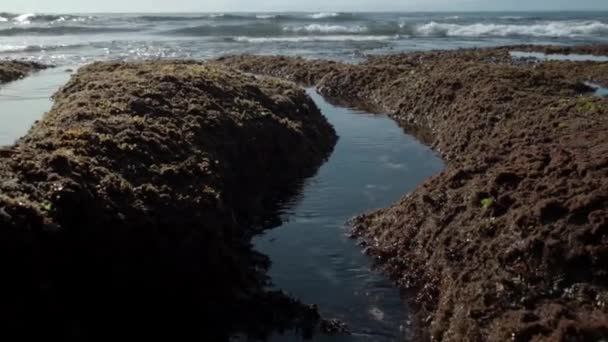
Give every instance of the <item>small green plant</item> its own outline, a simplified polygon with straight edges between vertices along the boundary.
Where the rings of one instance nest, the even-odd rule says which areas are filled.
[[[481,200],[481,205],[483,209],[488,209],[493,206],[494,202],[494,199],[492,198],[485,198]]]
[[[578,102],[577,107],[576,107],[579,113],[588,113],[597,111],[597,106],[595,102],[590,98],[586,97],[581,97]]]
[[[53,207],[52,203],[48,201],[44,201],[40,206],[43,211],[48,212],[52,211]]]

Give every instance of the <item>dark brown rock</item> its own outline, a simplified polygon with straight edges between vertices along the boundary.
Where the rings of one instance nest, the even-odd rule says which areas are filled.
[[[268,220],[267,211],[304,177],[311,176],[331,151],[337,136],[306,93],[289,83],[273,79],[261,79],[195,62],[153,62],[136,64],[98,63],[82,68],[55,96],[55,107],[15,145],[2,150],[0,157],[0,258],[2,262],[2,286],[3,334],[17,333],[23,339],[34,336],[57,337],[61,340],[104,340],[117,337],[222,340],[237,332],[260,337],[276,329],[292,329],[300,323],[313,324],[318,313],[280,293],[266,293],[268,259],[252,251],[250,236]]]
[[[608,335],[608,308],[604,300],[608,295],[608,99],[595,97],[582,82],[594,81],[608,86],[608,63],[575,62],[516,63],[508,56],[513,47],[429,52],[373,57],[358,65],[284,58],[244,56],[224,58],[219,62],[251,72],[279,76],[316,86],[322,94],[385,111],[406,128],[433,146],[449,164],[445,171],[429,180],[392,207],[354,219],[354,231],[368,242],[367,250],[378,256],[384,270],[410,292],[422,338],[450,341],[477,340],[502,341],[509,340],[586,341]],[[606,46],[569,48],[571,53],[599,53],[608,50]],[[562,48],[536,47],[534,51],[565,52]]]
[[[0,84],[8,82],[17,80],[24,77],[32,72],[42,70],[48,67],[38,63],[33,62],[17,61],[0,61]]]

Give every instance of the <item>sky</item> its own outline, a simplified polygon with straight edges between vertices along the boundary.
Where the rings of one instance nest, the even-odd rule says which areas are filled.
[[[63,13],[70,12],[205,12],[264,11],[343,11],[347,12],[366,11],[508,11],[547,10],[551,11],[562,10],[608,10],[608,0],[479,0],[168,0],[14,0],[0,0],[0,12],[28,13],[53,12]]]

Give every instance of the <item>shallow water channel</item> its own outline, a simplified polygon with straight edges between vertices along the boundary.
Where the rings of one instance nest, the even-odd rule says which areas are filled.
[[[34,122],[42,118],[43,114],[50,110],[52,103],[51,96],[70,79],[70,74],[61,68],[52,68],[38,72],[33,75],[17,81],[8,83],[0,86],[0,146],[12,145],[16,140],[25,135]]]
[[[530,58],[535,59],[539,61],[566,61],[583,62],[587,61],[596,62],[608,62],[608,56],[597,55],[581,54],[547,54],[540,52],[533,52],[511,51],[510,53],[511,57],[518,59],[525,59]]]
[[[373,269],[371,261],[347,234],[346,222],[355,215],[391,205],[426,179],[442,171],[444,164],[428,147],[406,133],[392,120],[385,115],[376,115],[332,105],[310,89],[308,93],[335,128],[340,138],[328,162],[322,166],[317,175],[307,181],[300,196],[284,206],[281,214],[286,223],[254,240],[257,250],[271,257],[272,264],[270,275],[276,287],[307,303],[316,303],[324,317],[341,319],[348,324],[353,334],[346,337],[315,337],[315,341],[387,341],[402,340],[407,332],[407,310],[397,289],[381,274]],[[295,336],[275,336],[274,341],[298,340]]]

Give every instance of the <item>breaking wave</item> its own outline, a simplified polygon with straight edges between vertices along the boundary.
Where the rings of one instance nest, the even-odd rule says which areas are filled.
[[[399,39],[399,37],[395,36],[361,35],[329,35],[325,36],[313,36],[281,37],[249,37],[245,36],[230,38],[227,41],[251,43],[266,43],[289,42],[293,43],[310,42],[354,42],[359,41],[363,42],[368,41],[387,41]]]
[[[487,37],[523,36],[544,37],[572,37],[608,34],[608,24],[597,21],[585,21],[579,22],[557,21],[526,25],[499,24],[479,23],[466,25],[432,22],[417,27],[415,31],[420,35],[427,36],[436,36]]]
[[[74,49],[86,46],[85,44],[61,44],[57,45],[0,45],[0,53],[30,52],[35,52],[54,51],[61,50]]]
[[[5,13],[0,13],[0,22],[6,22],[10,21],[17,24],[25,25],[33,23],[42,23],[63,22],[67,21],[78,22],[82,22],[92,18],[91,16],[82,16],[63,14],[39,14],[33,13],[19,14],[9,13],[3,12]]]
[[[335,18],[341,15],[340,14],[340,13],[331,12],[329,13],[325,12],[321,12],[321,13],[312,14],[311,13],[310,18],[314,19],[318,19]]]
[[[438,19],[427,18],[420,21],[420,16],[411,16],[406,18],[402,16],[388,17],[381,15],[372,15],[332,12],[308,13],[243,13],[235,14],[227,13],[157,14],[101,15],[90,16],[63,14],[38,14],[34,13],[20,14],[0,12],[0,36],[51,35],[78,35],[102,33],[133,32],[138,31],[155,35],[217,37],[240,37],[294,39],[298,37],[348,36],[385,37],[464,37],[468,38],[481,37],[516,37],[577,38],[584,37],[595,38],[608,36],[608,22],[601,18],[559,20],[550,18],[543,20],[525,15],[511,15],[497,16],[486,19],[480,19],[479,15],[453,14],[440,15]]]
[[[299,25],[284,25],[272,22],[260,22],[243,25],[206,25],[183,28],[165,32],[169,34],[199,36],[232,36],[265,37],[303,36],[312,35],[342,35],[393,36],[398,35],[405,36],[438,37],[496,37],[519,36],[546,37],[572,37],[602,35],[608,34],[608,24],[597,21],[574,22],[566,21],[558,21],[532,24],[528,25],[482,23],[464,24],[433,22],[423,24],[376,24],[372,23],[365,25],[309,24]]]
[[[368,32],[368,28],[363,26],[347,26],[333,25],[313,24],[303,26],[299,26],[285,27],[283,31],[305,34],[315,33],[316,34],[331,34],[348,33],[348,34]]]

